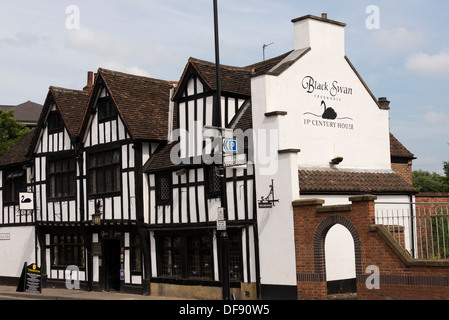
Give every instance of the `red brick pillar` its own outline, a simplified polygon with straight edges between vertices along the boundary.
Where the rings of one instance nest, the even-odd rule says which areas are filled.
[[[295,245],[298,299],[322,300],[327,299],[327,286],[326,277],[324,243],[327,232],[332,226],[338,223],[346,227],[351,233],[353,237],[355,246],[356,272],[358,281],[364,282],[364,268],[368,266],[363,266],[362,262],[364,254],[369,255],[373,248],[369,247],[370,225],[374,222],[375,214],[375,203],[376,197],[369,195],[362,195],[349,198],[353,205],[336,205],[323,207],[324,200],[314,199],[297,200],[292,203],[294,211]]]
[[[325,271],[321,267],[316,268],[315,259],[314,245],[313,245],[315,233],[318,223],[316,216],[316,209],[324,204],[324,200],[314,199],[298,200],[293,202],[294,212],[295,243],[298,299],[303,300],[323,300],[327,298],[327,287]],[[324,258],[324,253],[322,253],[318,259]]]

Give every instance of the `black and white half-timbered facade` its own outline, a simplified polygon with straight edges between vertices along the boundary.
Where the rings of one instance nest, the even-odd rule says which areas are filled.
[[[221,176],[216,173],[221,164],[203,158],[211,153],[212,148],[203,134],[203,128],[213,126],[213,104],[215,91],[215,64],[190,58],[173,96],[173,121],[170,141],[149,159],[144,169],[149,183],[149,198],[144,207],[149,226],[151,243],[152,279],[153,287],[162,292],[174,292],[181,285],[189,296],[202,296],[205,287],[209,287],[209,296],[216,299],[221,299],[221,276],[220,233],[217,229],[217,223],[220,207],[226,208],[223,214],[227,224],[229,255],[229,271],[231,292],[239,298],[257,298],[258,267],[257,262],[257,237],[254,166],[249,164],[242,168],[226,169],[224,173],[226,202],[225,207],[220,199],[223,195]],[[227,81],[222,84],[222,127],[244,131],[250,128],[251,122],[249,69],[226,66],[222,66],[222,72]]]
[[[103,69],[88,73],[88,84],[82,91],[50,87],[37,128],[0,158],[0,282],[13,284],[20,275],[24,263],[37,263],[42,269],[44,285],[63,287],[76,280],[82,289],[128,292],[189,298],[222,299],[223,274],[229,274],[230,293],[237,299],[297,299],[297,274],[292,202],[299,199],[322,198],[330,204],[345,204],[352,195],[375,193],[385,202],[411,200],[415,189],[392,170],[392,136],[389,130],[389,104],[375,98],[344,53],[344,24],[323,17],[307,16],[293,20],[295,31],[295,49],[275,58],[244,67],[221,65],[221,124],[216,122],[216,64],[190,57],[178,82],[160,80]],[[34,205],[33,210],[22,209],[19,192],[27,192]],[[336,281],[352,278],[353,270],[332,270]],[[222,229],[226,224],[227,246],[223,246]],[[339,253],[338,240],[330,252]],[[227,259],[223,261],[223,249],[227,247]]]

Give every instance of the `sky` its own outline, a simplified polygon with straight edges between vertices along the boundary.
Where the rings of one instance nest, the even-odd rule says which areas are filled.
[[[390,102],[390,131],[417,157],[412,169],[442,173],[442,161],[449,161],[449,22],[449,1],[437,0],[397,0],[391,1],[339,0],[318,0],[312,1],[290,0],[218,0],[221,63],[238,66],[246,66],[263,60],[263,45],[274,43],[265,50],[267,59],[292,50],[294,45],[292,19],[309,14],[319,16],[326,11],[329,19],[345,22],[346,54],[376,97],[387,97]],[[29,100],[43,105],[50,85],[81,90],[86,84],[87,72],[104,68],[161,79],[178,81],[190,56],[214,62],[213,0],[91,0],[17,0],[3,2],[0,7],[0,105],[16,105]]]

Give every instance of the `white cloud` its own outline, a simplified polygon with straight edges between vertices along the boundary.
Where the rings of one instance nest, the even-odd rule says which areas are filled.
[[[66,43],[68,47],[79,51],[93,53],[93,54],[121,56],[126,56],[129,54],[129,50],[126,45],[120,43],[112,39],[107,36],[96,33],[84,27],[78,30],[73,30],[69,31],[66,37]]]
[[[419,47],[426,43],[426,38],[424,32],[414,32],[410,31],[403,27],[398,28],[390,29],[381,29],[377,32],[373,32],[373,41],[376,46],[379,46],[388,50],[400,51]]]
[[[432,125],[444,125],[446,126],[449,122],[449,116],[442,112],[429,111],[429,112],[425,114],[423,118],[425,122],[426,122]]]
[[[431,55],[424,53],[417,53],[410,56],[407,60],[405,65],[406,69],[428,77],[449,77],[449,52],[442,52],[442,53]]]
[[[127,67],[119,63],[113,62],[107,62],[103,64],[100,67],[111,70],[125,73],[135,75],[141,76],[150,77],[150,74],[146,71],[139,67],[135,66]]]
[[[0,42],[16,46],[22,46],[30,48],[33,47],[37,46],[44,38],[41,37],[31,33],[27,31],[22,30],[14,34],[15,35],[5,36],[0,38]]]

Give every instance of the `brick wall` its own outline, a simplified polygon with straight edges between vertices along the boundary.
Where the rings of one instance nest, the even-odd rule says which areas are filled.
[[[432,193],[428,192],[430,193],[419,193],[415,196],[416,200],[416,202],[423,203],[449,203],[449,193]]]
[[[412,171],[412,161],[407,162],[409,163],[392,163],[391,166],[392,170],[399,174],[405,181],[411,184],[413,184]]]
[[[407,300],[412,299],[449,299],[449,262],[433,262],[413,260],[390,235],[386,227],[374,225],[375,208],[374,204],[375,196],[358,196],[350,198],[352,205],[330,206],[323,206],[324,201],[315,199],[293,201],[295,234],[298,298],[308,300],[320,300],[327,299],[327,293],[324,242],[328,230],[337,223],[346,227],[352,235],[354,240],[357,283],[357,297],[362,300],[381,299]],[[369,266],[378,266],[380,274],[380,289],[369,290],[366,285],[366,281],[371,274],[365,272]]]

